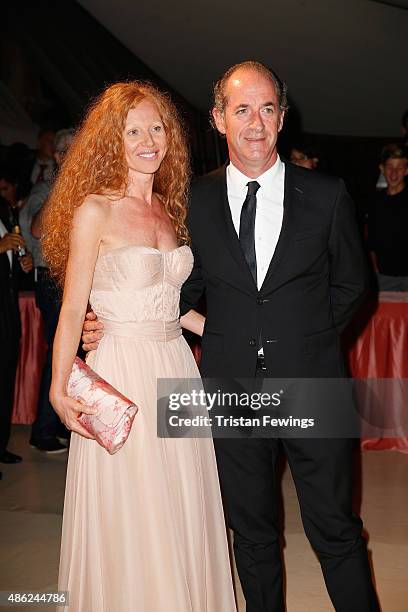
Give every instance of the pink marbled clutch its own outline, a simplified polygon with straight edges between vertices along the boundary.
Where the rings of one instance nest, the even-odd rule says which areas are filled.
[[[114,454],[123,446],[130,432],[131,427],[138,408],[134,403],[114,388],[94,371],[80,358],[76,357],[72,368],[67,387],[67,392],[69,396],[86,405],[95,407],[98,411],[96,415],[81,414],[79,421],[86,430],[93,435],[98,443],[107,450],[108,454]]]

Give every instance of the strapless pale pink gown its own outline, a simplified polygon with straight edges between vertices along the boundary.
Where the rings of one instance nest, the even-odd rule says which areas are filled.
[[[191,271],[193,260],[191,250],[185,245],[165,254],[153,248],[129,245],[104,254],[97,259],[90,301],[93,309],[105,324],[105,334],[97,350],[89,356],[88,362],[93,369],[140,406],[127,442],[117,454],[111,456],[95,442],[73,433],[70,447],[66,486],[59,581],[58,589],[70,591],[69,612],[235,612],[235,608],[226,536],[213,444],[211,439],[169,439],[157,437],[156,378],[197,378],[199,374],[191,352],[181,333],[178,321],[180,287]]]

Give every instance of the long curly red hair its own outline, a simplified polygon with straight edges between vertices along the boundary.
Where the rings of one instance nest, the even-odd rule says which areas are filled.
[[[63,162],[44,211],[42,249],[52,274],[63,287],[69,251],[69,241],[74,209],[82,204],[89,194],[117,194],[120,198],[126,191],[128,179],[128,166],[126,162],[123,141],[123,132],[128,111],[138,105],[143,99],[148,98],[155,103],[165,127],[167,139],[167,153],[154,177],[153,190],[162,197],[166,211],[173,222],[179,244],[189,243],[189,238],[186,223],[188,188],[190,175],[189,154],[183,128],[177,112],[168,96],[149,83],[135,81],[118,83],[107,88],[91,106],[75,136]]]

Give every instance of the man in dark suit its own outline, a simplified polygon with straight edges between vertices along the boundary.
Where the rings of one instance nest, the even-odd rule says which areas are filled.
[[[216,84],[213,116],[217,129],[227,137],[229,164],[193,184],[188,221],[195,261],[193,270],[182,290],[181,315],[195,309],[205,293],[207,312],[202,340],[201,372],[204,377],[225,378],[338,378],[345,372],[339,346],[339,333],[348,323],[366,288],[364,257],[354,217],[354,208],[342,181],[284,163],[279,158],[276,145],[286,109],[286,89],[273,72],[257,62],[245,62],[229,69]],[[351,511],[352,441],[347,439],[251,438],[215,439],[218,469],[228,523],[234,533],[234,552],[248,612],[281,612],[285,611],[277,506],[276,461],[281,443],[286,454],[296,485],[305,531],[319,558],[327,588],[337,612],[377,612],[379,608],[371,577],[361,520]],[[96,348],[92,342],[102,336],[97,333],[84,333],[85,348]],[[85,332],[100,330],[102,325],[89,320],[84,326]]]
[[[17,271],[18,261],[14,254],[18,248],[24,246],[24,240],[20,234],[10,233],[9,212],[6,201],[0,201],[0,463],[17,463],[21,461],[21,457],[7,450],[11,428],[11,420],[13,404],[15,379],[17,367],[19,350],[19,343],[21,331],[18,301],[18,282]]]
[[[182,289],[181,315],[195,308],[205,292],[207,313],[202,340],[201,374],[205,377],[262,377],[337,378],[345,373],[339,346],[339,333],[348,323],[366,288],[366,271],[352,203],[341,180],[305,170],[281,161],[277,153],[276,143],[286,108],[286,88],[270,70],[255,62],[246,62],[228,70],[216,85],[213,116],[217,129],[226,136],[230,160],[228,165],[197,181],[193,186],[188,221],[195,261],[194,270]],[[352,441],[347,439],[288,439],[281,440],[296,485],[305,531],[320,561],[327,588],[335,609],[342,612],[373,612],[379,609],[372,582],[360,518],[353,513],[351,505],[352,471]],[[238,439],[216,438],[215,443],[219,473],[228,522],[234,533],[234,552],[248,612],[282,612],[285,608],[283,595],[275,468],[279,446],[277,439]]]

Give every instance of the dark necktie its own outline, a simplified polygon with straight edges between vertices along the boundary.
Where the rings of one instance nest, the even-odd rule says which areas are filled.
[[[247,195],[241,209],[239,235],[239,239],[244,255],[256,285],[257,283],[257,267],[255,245],[255,228],[256,206],[257,203],[256,194],[260,186],[257,181],[251,181],[247,183],[248,189]]]

